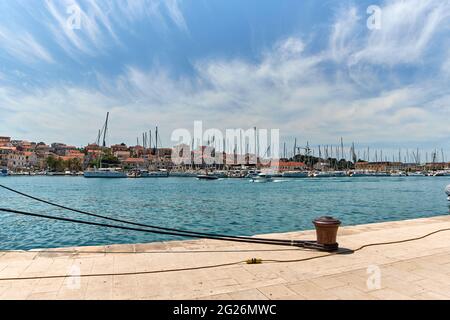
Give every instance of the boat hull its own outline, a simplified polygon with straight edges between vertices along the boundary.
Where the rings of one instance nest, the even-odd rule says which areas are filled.
[[[118,178],[127,178],[127,176],[125,173],[121,172],[106,172],[86,171],[88,172],[84,172],[84,177],[87,178],[111,178],[109,179]]]
[[[202,180],[217,180],[220,179],[216,176],[210,175],[199,175],[198,174],[197,179]]]
[[[169,176],[168,173],[160,172],[148,172],[150,173],[145,173],[141,174],[140,178],[167,178]]]
[[[282,177],[289,178],[306,178],[310,175],[309,174],[308,172],[284,172],[282,175]]]

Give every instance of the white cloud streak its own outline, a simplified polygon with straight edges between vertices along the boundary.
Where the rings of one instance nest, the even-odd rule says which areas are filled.
[[[18,59],[25,63],[34,64],[32,63],[40,62],[53,63],[54,61],[52,56],[30,33],[26,32],[12,32],[9,30],[0,26],[0,48],[6,52],[11,58]]]
[[[112,112],[112,142],[122,142],[125,136],[134,143],[134,136],[158,123],[167,137],[174,128],[191,127],[194,120],[203,120],[206,126],[222,129],[240,127],[281,128],[281,135],[311,138],[318,143],[326,143],[342,136],[348,141],[380,142],[427,141],[442,139],[450,135],[450,90],[443,79],[448,79],[446,62],[442,61],[441,72],[425,78],[409,79],[406,83],[371,71],[373,66],[382,66],[395,75],[395,66],[419,61],[429,56],[428,47],[440,40],[438,22],[442,26],[448,8],[435,1],[425,1],[423,5],[415,0],[405,1],[389,1],[383,8],[382,30],[358,33],[357,28],[365,27],[365,22],[352,7],[348,9],[345,16],[338,15],[335,23],[330,29],[329,46],[319,53],[308,53],[307,46],[299,37],[286,37],[261,54],[260,61],[250,62],[240,58],[199,60],[194,62],[195,76],[175,77],[166,69],[162,67],[145,70],[129,65],[123,73],[114,78],[98,73],[98,88],[69,87],[64,86],[26,92],[10,88],[0,89],[0,107],[15,112],[6,112],[0,124],[6,132],[13,134],[26,123],[27,129],[49,141],[62,137],[77,137],[69,143],[87,143],[94,138],[104,113],[108,110]],[[126,11],[130,19],[143,13],[143,2],[128,2]],[[407,2],[418,7],[414,14],[400,15]],[[66,33],[64,37],[76,47],[78,38]],[[97,43],[96,27],[92,26],[90,42]],[[329,64],[337,64],[337,69],[331,69]],[[80,46],[87,49],[84,38]],[[407,53],[400,52],[403,47]]]

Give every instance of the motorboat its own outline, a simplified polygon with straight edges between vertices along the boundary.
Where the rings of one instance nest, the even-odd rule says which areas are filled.
[[[245,178],[252,178],[258,176],[259,173],[260,175],[261,171],[257,170],[249,170],[245,176]]]
[[[445,192],[448,197],[447,200],[450,201],[450,185],[449,185],[445,188]]]
[[[406,175],[409,176],[424,176],[426,175],[422,172],[410,172]]]
[[[336,175],[334,171],[317,171],[319,172],[314,172],[312,176],[315,177],[319,178],[330,177],[336,177]]]
[[[127,178],[127,174],[119,169],[120,168],[94,168],[93,170],[89,170],[84,172],[84,177],[87,178]]]
[[[257,175],[252,177],[251,180],[253,182],[264,183],[268,182],[272,182],[273,180],[273,176],[271,174],[265,173],[260,173]]]
[[[8,176],[9,174],[8,170],[5,168],[3,169],[1,169],[0,174],[0,176]]]
[[[443,171],[437,171],[436,174],[435,172],[433,176],[450,176],[450,171],[442,170]]]

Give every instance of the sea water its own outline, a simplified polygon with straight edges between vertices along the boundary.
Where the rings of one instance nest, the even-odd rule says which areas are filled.
[[[450,184],[450,177],[361,177],[282,179],[267,183],[251,183],[246,179],[222,179],[210,181],[201,181],[194,178],[101,179],[86,179],[82,177],[11,176],[0,178],[0,183],[25,193],[70,207],[116,218],[147,224],[204,232],[237,235],[250,235],[313,229],[312,220],[319,216],[330,215],[340,219],[344,225],[351,225],[426,217],[449,214],[449,203],[444,192],[445,186]],[[0,212],[0,249],[24,249],[132,243],[144,243],[165,240],[178,240],[182,238],[177,237],[49,220]],[[0,188],[0,207],[98,222],[115,223],[56,208],[28,199]]]

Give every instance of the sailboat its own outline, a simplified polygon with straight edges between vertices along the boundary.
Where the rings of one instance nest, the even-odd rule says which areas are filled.
[[[93,169],[85,171],[84,173],[84,177],[87,178],[127,178],[127,173],[123,172],[121,168],[103,168],[101,167],[102,161],[102,157],[100,156],[99,160],[99,164],[100,168],[94,167]],[[105,123],[102,130],[103,130],[103,142],[102,146],[106,148],[106,133],[108,128],[109,112],[107,112],[106,119]],[[100,134],[99,132],[99,136],[100,138]]]

